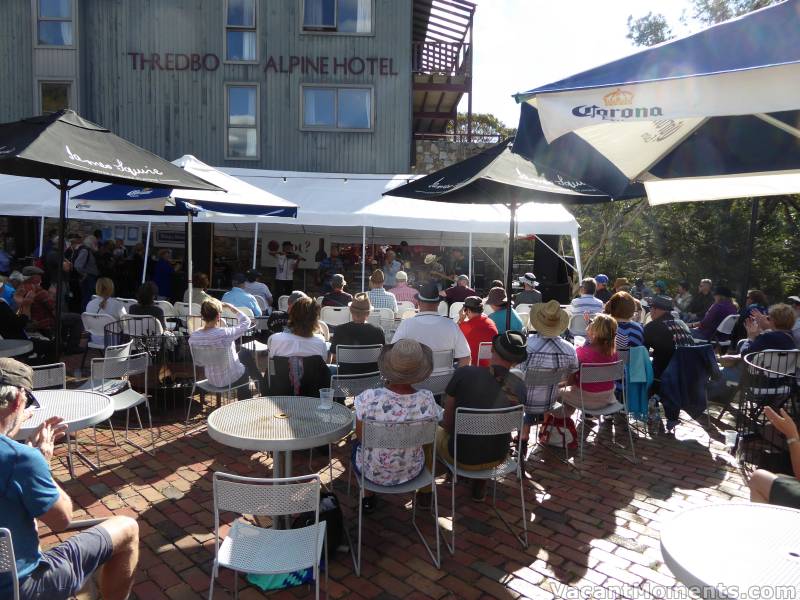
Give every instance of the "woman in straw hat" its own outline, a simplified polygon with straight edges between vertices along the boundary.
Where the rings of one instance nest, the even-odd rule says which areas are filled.
[[[530,324],[536,332],[528,337],[526,346],[528,357],[523,369],[552,370],[562,369],[566,375],[578,370],[578,359],[575,346],[560,336],[568,328],[570,317],[555,299],[546,303],[533,306],[530,315]],[[546,411],[550,409],[558,398],[559,385],[528,386],[525,407],[525,417],[522,435],[524,457],[526,454],[530,428],[532,424],[543,419]]]
[[[352,448],[352,463],[359,478],[363,470],[364,477],[374,483],[386,486],[400,485],[417,477],[424,467],[424,453],[422,447],[406,449],[375,449],[363,450],[359,441],[362,435],[362,421],[366,418],[378,421],[399,423],[438,416],[437,406],[430,390],[417,390],[411,385],[427,379],[433,368],[433,360],[430,348],[414,340],[404,339],[383,348],[378,361],[379,369],[386,383],[385,387],[367,390],[355,397],[356,431]],[[374,510],[376,503],[375,495],[364,497],[362,506],[365,511]]]

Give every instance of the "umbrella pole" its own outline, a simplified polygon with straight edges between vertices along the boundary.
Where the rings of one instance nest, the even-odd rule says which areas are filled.
[[[513,272],[513,262],[514,258],[516,206],[517,207],[515,200],[510,202],[510,223],[509,236],[508,255],[506,279],[506,295],[508,299],[508,303],[506,309],[506,331],[510,330],[511,326],[511,317],[512,303],[511,299]]]
[[[55,346],[53,360],[57,362],[61,353],[61,326],[64,282],[63,271],[65,244],[64,246],[66,223],[66,208],[68,185],[68,179],[62,177],[59,180],[60,200],[59,217],[59,268],[57,269],[55,311]]]
[[[472,266],[472,262],[473,254],[472,256],[473,234],[471,230],[469,233],[468,258],[468,269],[469,285],[475,290],[475,282],[473,281]]]
[[[147,267],[149,260],[149,248],[151,233],[151,226],[152,222],[148,220],[145,248],[141,279],[141,283],[144,284],[146,279],[146,275]]]
[[[190,315],[191,313],[191,305],[193,301],[193,292],[192,275],[193,271],[192,260],[192,229],[193,215],[190,211],[188,215],[187,240],[187,267],[188,285],[189,299]]]
[[[745,274],[740,293],[740,301],[742,306],[744,306],[751,277],[754,246],[757,226],[760,198],[755,198],[752,203],[751,212],[751,218],[749,230],[747,249],[746,255]]]
[[[255,222],[254,237],[253,249],[252,264],[252,269],[256,269],[257,251],[258,237],[259,225],[258,221]]]
[[[39,258],[44,258],[44,238],[45,222],[45,218],[43,215],[40,220],[39,244]]]
[[[362,261],[361,274],[362,292],[366,291],[365,290],[365,284],[366,262],[366,226],[362,226]]]

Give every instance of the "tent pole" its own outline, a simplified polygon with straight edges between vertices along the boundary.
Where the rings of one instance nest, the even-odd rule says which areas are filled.
[[[68,179],[63,177],[59,179],[60,198],[59,217],[59,259],[57,272],[56,285],[55,322],[55,337],[54,362],[57,362],[61,352],[61,345],[62,331],[61,327],[64,283],[63,270],[65,246],[64,244],[66,224],[66,211],[68,184]]]
[[[257,251],[258,237],[259,225],[258,221],[255,222],[254,237],[253,250],[252,265],[252,269],[256,268]]]
[[[511,299],[513,272],[514,249],[515,241],[515,236],[516,202],[512,200],[510,204],[510,227],[509,232],[508,255],[506,279],[506,295],[508,299],[508,303],[506,307],[506,331],[511,330],[511,317],[512,303]]]
[[[188,286],[189,298],[190,316],[191,314],[191,306],[193,299],[192,268],[192,230],[193,214],[190,210],[188,214],[187,238],[187,268]]]
[[[749,230],[747,249],[746,255],[745,274],[740,292],[740,302],[743,307],[746,301],[747,291],[750,284],[750,280],[752,272],[752,264],[759,209],[760,198],[755,198],[752,203],[751,212],[751,218]]]
[[[144,251],[144,256],[141,279],[141,283],[144,284],[146,279],[147,266],[149,261],[149,247],[151,235],[151,225],[152,223],[149,219],[147,225],[147,230],[145,246]]]
[[[44,253],[43,251],[44,247],[44,238],[45,222],[45,218],[43,215],[40,220],[39,244],[39,258],[44,258]]]
[[[364,224],[362,227],[362,259],[361,278],[361,282],[362,292],[366,291],[365,290],[365,285],[366,263],[366,227]]]
[[[469,285],[475,289],[475,283],[473,280],[473,276],[472,272],[473,268],[472,262],[473,254],[472,256],[473,234],[471,230],[469,233],[468,258],[468,269]]]

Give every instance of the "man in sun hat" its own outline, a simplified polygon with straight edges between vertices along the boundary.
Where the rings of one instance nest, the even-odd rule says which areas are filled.
[[[345,307],[352,301],[353,297],[352,295],[343,291],[343,289],[346,285],[345,277],[341,274],[334,274],[330,281],[331,291],[323,295],[322,306]]]
[[[452,350],[459,366],[464,366],[470,364],[471,352],[466,339],[456,323],[447,316],[440,315],[437,310],[441,299],[436,282],[429,282],[422,286],[417,294],[417,300],[419,304],[419,311],[416,316],[402,320],[392,340],[393,343],[403,339],[413,339],[428,346],[434,351],[441,351]]]
[[[575,346],[559,336],[569,327],[570,316],[559,304],[557,300],[552,300],[531,308],[530,323],[536,333],[528,337],[526,346],[528,357],[521,369],[526,370],[563,370],[568,374],[577,371],[579,366]],[[523,458],[526,454],[527,446],[531,424],[542,419],[546,411],[550,409],[558,398],[559,385],[535,385],[527,387],[525,424],[522,435],[523,443]]]
[[[16,442],[14,438],[25,418],[26,407],[32,386],[33,371],[29,366],[10,358],[2,358],[0,362],[0,516],[0,526],[11,530],[21,599],[60,598],[75,595],[98,568],[103,574],[98,578],[100,595],[104,598],[126,598],[130,591],[138,559],[138,526],[135,520],[125,516],[110,517],[98,525],[71,537],[66,541],[44,552],[40,551],[37,520],[42,521],[54,534],[65,530],[73,518],[71,498],[52,478],[50,466],[55,441],[64,434],[66,427],[61,418],[52,416],[39,426],[26,443]],[[0,578],[0,598],[13,598],[10,575],[4,573]]]
[[[631,288],[630,284],[628,279],[624,277],[619,277],[615,279],[613,287],[615,293],[616,292],[623,291],[630,292]]]
[[[500,287],[493,287],[489,292],[487,297],[486,304],[492,307],[493,311],[488,317],[495,323],[499,334],[506,331],[506,314],[509,309],[511,313],[510,330],[524,331],[524,325],[520,317],[514,309],[509,306],[508,298],[504,289]]]
[[[542,302],[542,293],[536,289],[539,284],[535,276],[532,272],[528,272],[519,277],[519,281],[523,286],[523,291],[520,292],[515,296],[514,301],[515,306],[519,306],[521,304],[537,304]]]
[[[510,372],[511,368],[527,359],[525,338],[521,332],[509,331],[492,337],[492,352],[489,368],[474,366],[465,367],[456,371],[447,386],[444,404],[444,418],[437,432],[437,455],[447,463],[453,465],[453,435],[455,428],[455,413],[457,408],[492,409],[518,405],[525,403],[526,391],[524,383],[517,375]],[[458,452],[458,466],[466,470],[476,470],[491,469],[505,460],[509,454],[510,434],[489,436],[471,436],[459,437]],[[472,485],[472,498],[476,501],[484,500],[486,480],[474,479]]]
[[[472,364],[478,366],[478,356],[480,344],[484,342],[491,342],[498,333],[497,328],[493,321],[483,313],[484,309],[482,299],[477,296],[470,296],[464,300],[464,305],[459,314],[458,325],[467,340],[471,351]]]
[[[425,267],[424,272],[423,282],[434,281],[438,284],[441,291],[442,279],[446,277],[445,270],[435,254],[427,254],[423,261]]]
[[[604,303],[608,301],[613,294],[608,288],[609,279],[607,275],[601,273],[595,276],[596,288],[594,296],[599,299]]]

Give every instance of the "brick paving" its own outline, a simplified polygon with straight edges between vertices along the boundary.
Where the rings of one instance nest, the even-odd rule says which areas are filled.
[[[662,598],[677,584],[662,560],[659,545],[659,527],[676,512],[691,506],[747,500],[749,494],[741,473],[724,450],[720,429],[728,428],[712,419],[711,437],[696,422],[681,423],[675,436],[635,437],[638,464],[632,464],[604,445],[587,443],[585,460],[580,470],[565,464],[548,451],[527,460],[525,488],[530,547],[525,551],[492,511],[490,505],[471,502],[468,487],[459,485],[456,554],[452,557],[442,543],[442,569],[434,568],[411,526],[409,497],[384,497],[377,511],[365,517],[362,577],[355,577],[349,552],[337,552],[330,564],[330,597],[356,599],[498,599],[575,597],[575,588],[588,588],[596,594],[619,590],[621,598]],[[140,600],[206,598],[213,550],[212,473],[218,470],[252,476],[270,476],[271,460],[264,455],[230,449],[211,440],[200,416],[187,433],[179,419],[180,410],[158,416],[158,443],[154,457],[127,445],[114,446],[107,428],[97,430],[103,468],[94,473],[77,460],[75,480],[68,477],[62,444],[53,463],[55,476],[75,502],[76,518],[130,515],[140,524],[141,556],[133,595]],[[346,497],[348,447],[343,441],[333,452],[335,486],[351,528],[355,528],[354,503]],[[520,526],[519,493],[513,478],[498,486],[498,508],[510,523]],[[266,594],[240,580],[240,597],[287,599],[313,597],[313,589],[306,586]],[[233,574],[222,569],[214,598],[233,598]],[[440,487],[440,513],[449,515],[450,485]],[[49,534],[42,524],[42,543],[45,548],[69,536]],[[295,472],[308,468],[307,453],[296,453]],[[311,465],[327,479],[326,459],[318,456]],[[143,445],[149,444],[149,433],[133,432],[131,438]],[[97,597],[92,583],[79,595],[80,600]],[[599,439],[610,444],[610,427],[600,426]],[[88,431],[78,436],[86,451],[92,448]],[[421,512],[417,519],[430,524],[430,513]]]

